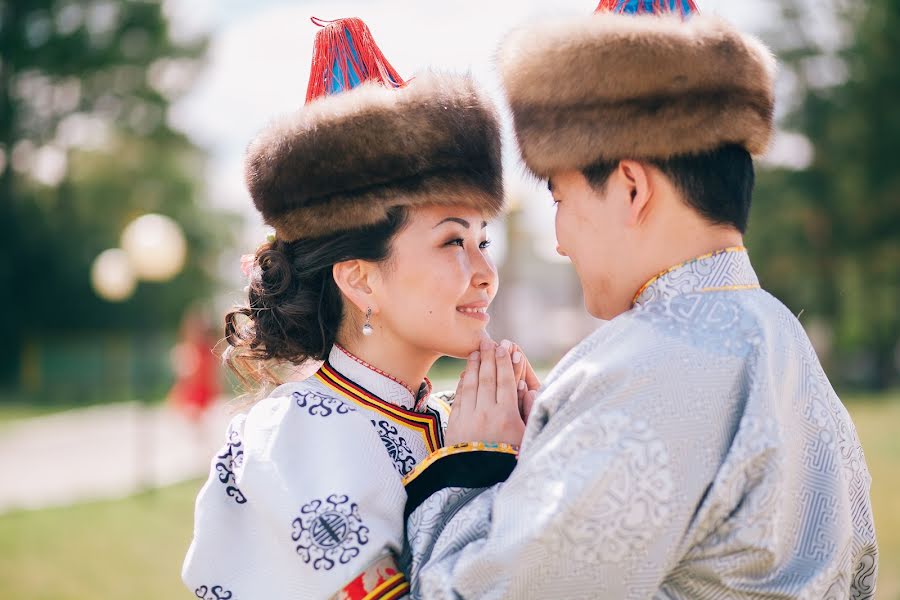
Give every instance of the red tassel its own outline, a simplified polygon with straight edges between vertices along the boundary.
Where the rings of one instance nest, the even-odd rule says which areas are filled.
[[[613,12],[617,10],[619,4],[619,0],[600,0],[598,5],[594,12],[596,13],[605,12]]]
[[[340,75],[343,79],[338,87],[343,90],[353,87],[349,78],[347,64],[358,75],[361,83],[367,81],[377,81],[388,87],[402,87],[406,83],[386,58],[376,43],[367,25],[360,18],[349,18],[327,21],[312,17],[311,21],[322,29],[317,33],[314,44],[312,63],[306,98],[307,103],[331,93],[336,75],[332,69],[336,60],[341,67]]]
[[[642,0],[638,0],[638,5],[636,10],[628,10],[629,0],[601,0],[594,12],[596,13],[605,12],[619,12],[631,14],[641,14],[649,12],[653,14],[661,14],[666,12],[675,11],[681,12],[684,16],[699,13],[699,10],[693,0],[676,0],[678,6],[673,9],[671,0],[653,0],[651,10],[647,11],[645,4]],[[685,1],[688,6],[688,10],[683,9]]]

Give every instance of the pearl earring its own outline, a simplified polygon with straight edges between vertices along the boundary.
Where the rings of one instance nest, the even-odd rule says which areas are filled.
[[[372,314],[372,309],[367,307],[366,318],[365,323],[362,328],[362,332],[364,336],[371,336],[374,332],[374,331],[370,323],[370,319]]]

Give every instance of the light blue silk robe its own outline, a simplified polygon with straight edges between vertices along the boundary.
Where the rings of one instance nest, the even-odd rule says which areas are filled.
[[[454,485],[453,475],[432,487],[407,518],[409,548],[404,562],[417,598],[693,599],[866,599],[874,597],[877,551],[869,493],[870,477],[853,423],[829,383],[800,323],[780,302],[761,288],[744,249],[730,249],[673,268],[642,289],[632,309],[603,325],[568,354],[546,379],[528,424],[517,465],[504,483],[478,488]],[[407,476],[407,488],[442,463],[442,457]]]

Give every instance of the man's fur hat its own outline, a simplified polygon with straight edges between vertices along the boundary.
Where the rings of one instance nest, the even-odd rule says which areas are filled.
[[[306,237],[318,237],[374,224],[385,219],[391,206],[466,205],[493,217],[502,209],[503,195],[499,124],[495,108],[477,89],[470,76],[426,73],[403,85],[395,75],[380,79],[362,73],[363,64],[350,64],[364,53],[358,46],[338,58],[324,60],[325,77],[331,77],[342,61],[354,70],[352,88],[315,98],[295,113],[274,122],[250,143],[245,162],[245,179],[254,203],[280,240],[291,241]],[[338,40],[351,39],[339,30]],[[327,27],[337,27],[343,20]]]
[[[697,15],[684,19],[679,14],[635,15],[600,12],[588,17],[532,26],[513,31],[503,43],[497,60],[513,116],[516,135],[525,164],[536,176],[545,178],[555,171],[584,168],[596,162],[623,159],[662,159],[705,152],[729,144],[741,145],[756,156],[765,152],[773,131],[775,59],[757,39],[741,33],[719,18]]]

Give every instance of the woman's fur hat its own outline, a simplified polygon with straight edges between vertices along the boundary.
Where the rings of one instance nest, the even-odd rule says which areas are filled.
[[[766,47],[755,38],[742,34],[720,18],[696,15],[685,20],[678,14],[634,15],[601,12],[585,18],[529,26],[512,32],[503,43],[497,60],[513,116],[516,135],[525,164],[536,176],[545,178],[555,171],[584,168],[601,161],[624,159],[662,159],[705,152],[729,144],[741,145],[756,156],[765,152],[773,131],[775,59]]]
[[[495,107],[477,90],[471,76],[426,73],[403,85],[371,41],[364,39],[357,46],[314,59],[311,89],[321,75],[329,79],[326,88],[334,84],[332,71],[345,63],[354,68],[353,81],[329,96],[314,97],[302,109],[271,124],[250,143],[245,160],[245,180],[256,207],[281,240],[290,241],[368,226],[384,220],[391,206],[466,205],[493,217],[501,211],[503,202],[500,131]],[[370,38],[369,30],[358,19],[333,22],[324,30],[340,43],[349,38],[340,27],[354,27]],[[365,60],[350,64],[366,52],[383,62],[367,77]],[[378,70],[390,74],[378,79]],[[317,61],[323,67],[315,73]]]

